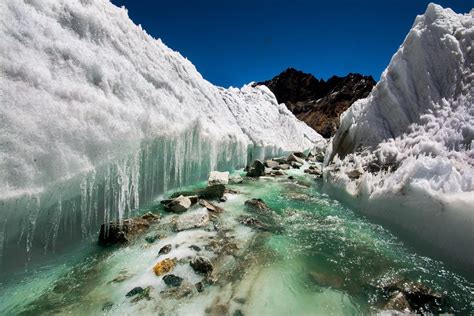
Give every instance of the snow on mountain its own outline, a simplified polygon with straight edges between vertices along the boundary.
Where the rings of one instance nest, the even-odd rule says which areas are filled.
[[[474,237],[474,35],[474,10],[467,14],[459,14],[431,3],[424,14],[416,18],[414,25],[369,97],[356,102],[341,116],[341,125],[327,150],[325,176],[327,189],[359,204],[360,208],[422,241],[465,264],[474,264],[474,251],[471,244]]]
[[[0,182],[0,253],[3,244],[17,234],[27,239],[18,241],[29,246],[39,230],[48,232],[41,242],[47,248],[65,228],[66,220],[81,227],[83,234],[94,232],[98,223],[120,216],[167,189],[184,185],[203,178],[212,168],[227,169],[244,166],[248,157],[272,155],[285,151],[323,148],[325,142],[322,137],[298,120],[282,105],[278,105],[274,96],[268,89],[249,87],[225,89],[217,87],[203,79],[191,62],[152,37],[130,20],[125,8],[117,8],[108,1],[33,0],[27,1],[6,0],[0,2]],[[81,210],[70,219],[66,215],[71,209]]]

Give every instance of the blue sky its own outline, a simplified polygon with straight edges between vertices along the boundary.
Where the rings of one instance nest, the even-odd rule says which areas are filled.
[[[146,29],[149,34],[162,39],[165,44],[190,59],[205,78],[215,84],[222,86],[241,86],[248,82],[269,79],[290,66],[326,79],[333,75],[345,75],[351,71],[372,75],[377,81],[411,27],[416,16],[424,12],[429,1],[419,0],[385,0],[381,1],[355,0],[312,1],[308,0],[254,0],[226,1],[204,0],[111,0],[115,5],[127,7],[132,20]],[[438,1],[442,6],[451,8],[458,12],[468,12],[473,6],[473,1],[458,0],[454,1]]]

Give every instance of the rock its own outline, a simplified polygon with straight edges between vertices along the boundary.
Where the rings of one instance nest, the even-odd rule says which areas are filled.
[[[316,154],[315,157],[315,161],[318,162],[323,163],[324,161],[325,156],[324,153],[320,152]]]
[[[200,200],[199,203],[202,207],[204,207],[209,211],[216,213],[222,213],[224,210],[221,208],[205,200]]]
[[[167,258],[157,263],[153,268],[155,275],[160,276],[164,274],[166,274],[170,272],[174,269],[175,266],[177,261],[176,258],[171,259]]]
[[[273,213],[272,211],[265,203],[262,199],[250,199],[245,202],[245,206],[247,210],[255,213],[264,215],[268,215]]]
[[[201,282],[199,282],[195,284],[195,286],[196,290],[200,293],[203,292],[204,288],[203,283]]]
[[[193,293],[194,285],[184,281],[180,286],[176,287],[169,287],[164,291],[160,292],[161,297],[166,299],[168,298],[172,298],[178,300],[188,296],[192,294]]]
[[[244,225],[247,226],[261,230],[266,231],[270,231],[270,226],[255,218],[250,216],[242,216],[240,217],[239,218],[239,222]]]
[[[213,271],[213,266],[211,262],[208,258],[201,256],[196,256],[191,260],[190,264],[194,271],[201,274],[207,274]]]
[[[221,184],[217,184],[217,185],[208,186],[203,190],[200,192],[199,197],[202,199],[218,199],[222,197],[224,195],[225,191],[225,186]]]
[[[301,164],[302,165],[304,165],[304,160],[298,157],[293,154],[290,154],[287,159],[288,164],[289,163],[293,162],[297,162]]]
[[[111,246],[111,245],[127,243],[131,238],[149,229],[150,223],[148,220],[141,218],[130,218],[122,221],[121,225],[119,221],[110,222],[107,226],[106,224],[102,224],[100,230],[98,243],[102,246]]]
[[[346,173],[350,179],[355,180],[353,179],[357,179],[362,175],[362,171],[361,173],[358,169],[354,169],[348,172],[346,172]]]
[[[273,161],[277,162],[279,164],[286,164],[287,162],[287,157],[276,157],[278,158],[273,158]]]
[[[219,202],[223,202],[221,203],[227,202],[227,198],[228,197],[224,196],[220,198],[219,197]]]
[[[190,229],[197,228],[205,226],[209,223],[209,215],[207,211],[202,209],[193,212],[184,214],[179,216],[176,220],[175,229],[177,232]]]
[[[272,172],[272,175],[279,176],[283,176],[287,174],[283,171],[281,170],[280,170],[276,170]]]
[[[286,170],[290,169],[290,165],[289,165],[285,163],[286,164],[280,164],[279,167],[281,170]]]
[[[304,158],[305,160],[307,156],[302,152],[293,152],[293,155],[304,160]]]
[[[294,161],[293,161],[290,163],[291,167],[298,169],[302,167],[303,165],[304,164]]]
[[[389,310],[400,311],[405,313],[409,313],[413,312],[409,303],[403,293],[399,292],[393,294],[393,295],[389,300],[384,306],[383,309],[385,310]]]
[[[164,246],[160,249],[158,254],[161,255],[168,254],[172,249],[172,245],[170,244],[168,244]]]
[[[141,287],[135,287],[126,294],[127,297],[130,297],[143,293],[144,289]]]
[[[105,312],[109,312],[112,308],[114,304],[112,304],[114,303],[109,301],[105,303],[102,306],[102,311]]]
[[[265,167],[263,163],[259,160],[255,160],[247,173],[247,176],[250,177],[257,177],[264,176],[265,174]]]
[[[187,197],[181,195],[177,198],[176,198],[169,203],[165,205],[165,208],[170,211],[177,213],[182,213],[188,210],[192,203],[190,199]]]
[[[159,237],[160,236],[155,234],[153,235],[149,235],[145,237],[145,241],[148,243],[150,243],[150,244],[155,242]]]
[[[201,251],[201,248],[196,245],[192,245],[190,246],[189,247],[189,248],[197,252]]]
[[[195,196],[197,193],[194,191],[177,191],[170,195],[169,199],[172,200],[181,196],[181,195],[184,196],[188,197]]]
[[[184,279],[180,277],[172,274],[167,274],[169,275],[165,275],[163,278],[164,283],[168,286],[174,287],[178,287],[182,284],[183,280]]]
[[[149,221],[147,222],[151,222],[159,220],[160,216],[152,213],[150,212],[148,212],[141,216],[142,218],[142,219]]]
[[[305,169],[304,172],[305,173],[317,176],[321,176],[322,174],[321,170],[314,168],[315,169],[311,169],[311,166],[309,169]]]
[[[289,176],[288,178],[289,180],[293,180],[296,178],[293,176]]]
[[[130,301],[133,303],[135,303],[143,299],[151,300],[149,299],[151,299],[150,295],[149,295],[152,288],[153,287],[149,286],[145,288],[139,293]]]
[[[215,171],[211,171],[210,175],[208,179],[208,185],[211,186],[219,184],[225,185],[229,183],[229,172],[223,172]]]
[[[264,164],[265,164],[265,166],[271,169],[272,169],[279,166],[279,163],[277,161],[271,160],[266,160]]]
[[[230,176],[229,183],[234,184],[239,184],[243,182],[243,178],[239,175],[233,175],[231,178]]]

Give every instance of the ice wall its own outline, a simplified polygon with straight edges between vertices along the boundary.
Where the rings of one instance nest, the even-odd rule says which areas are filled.
[[[368,98],[356,102],[342,115],[340,127],[332,141],[327,152],[325,164],[326,189],[357,204],[359,208],[410,236],[426,244],[437,252],[467,267],[474,265],[474,251],[471,244],[474,239],[474,55],[474,10],[467,14],[459,14],[430,3],[424,15],[417,17],[410,32],[384,72],[380,81]]]
[[[244,166],[248,157],[275,155],[283,151],[311,149],[325,145],[322,138],[278,104],[270,91],[260,88],[222,89],[205,81],[189,61],[149,35],[129,19],[126,9],[116,7],[107,1],[33,0],[26,1],[6,0],[0,3],[0,254],[18,255],[25,249],[39,249],[43,252],[54,247],[57,242],[67,242],[61,236],[70,235],[72,239],[94,233],[99,224],[112,218],[119,218],[165,190],[201,179],[212,169],[228,169]]]

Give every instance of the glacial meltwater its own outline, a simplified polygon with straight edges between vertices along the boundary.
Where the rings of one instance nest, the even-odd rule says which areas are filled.
[[[206,210],[197,204],[181,215],[165,212],[159,202],[163,196],[141,208],[136,216],[150,211],[161,215],[161,219],[126,245],[102,248],[97,245],[97,236],[86,245],[67,255],[58,255],[39,267],[30,264],[27,269],[0,282],[0,315],[20,314],[127,315],[162,314],[171,315],[348,315],[376,313],[392,309],[403,310],[406,300],[419,311],[460,313],[467,314],[474,312],[472,283],[449,269],[442,263],[423,256],[404,244],[388,231],[322,193],[318,181],[298,170],[290,170],[287,175],[278,177],[244,178],[243,183],[228,185],[227,202],[214,203],[224,211],[211,213],[209,223],[203,227],[176,232],[175,226],[180,217],[190,214],[199,214]],[[189,263],[197,256],[209,257],[213,271],[205,275],[197,273]],[[268,214],[258,214],[245,207],[245,201],[259,197],[272,211]],[[164,275],[174,275],[164,280],[163,275],[156,276],[154,266],[165,259],[172,263]],[[190,191],[206,184],[200,183],[183,189]]]

